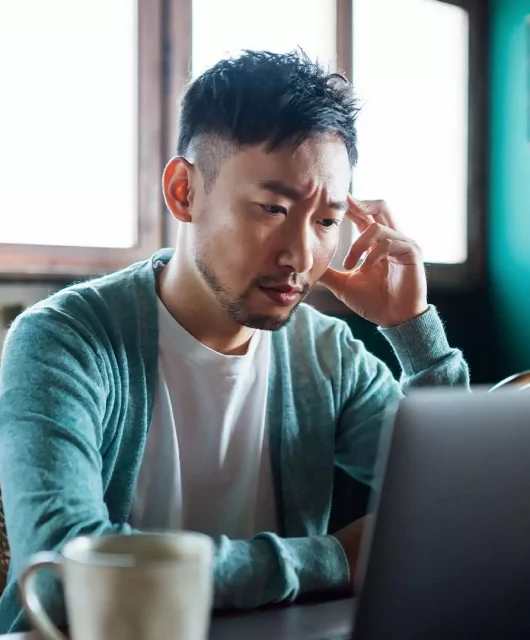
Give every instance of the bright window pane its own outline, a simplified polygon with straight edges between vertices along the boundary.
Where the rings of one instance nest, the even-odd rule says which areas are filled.
[[[311,58],[320,61],[326,68],[330,65],[335,69],[336,59],[336,0],[268,0],[264,2],[256,2],[248,0],[193,0],[192,65],[192,73],[194,77],[229,54],[237,54],[243,49],[267,50],[279,53],[292,51],[297,46],[302,47]]]
[[[468,51],[468,14],[460,8],[434,0],[354,0],[354,86],[363,106],[358,122],[360,163],[354,172],[354,194],[361,199],[383,198],[388,202],[405,233],[420,242],[427,262],[463,263],[467,256]]]
[[[2,181],[0,192],[0,242],[28,244],[100,247],[130,247],[136,243],[137,217],[137,8],[134,0],[0,0],[0,85],[2,89],[0,108],[0,174]]]

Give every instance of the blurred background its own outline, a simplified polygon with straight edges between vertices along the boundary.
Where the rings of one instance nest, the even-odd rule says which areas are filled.
[[[160,186],[162,168],[174,152],[178,126],[178,104],[187,82],[221,58],[247,48],[286,52],[298,46],[330,70],[340,70],[351,79],[363,108],[359,117],[359,162],[353,173],[353,193],[357,198],[385,198],[407,234],[420,241],[428,267],[430,300],[444,316],[451,343],[465,350],[474,383],[491,383],[530,366],[530,0],[0,0],[0,344],[6,327],[22,308],[70,283],[124,267],[174,243],[175,227],[164,208]],[[325,312],[346,318],[355,335],[396,370],[394,357],[373,326],[350,314],[326,291],[317,289],[309,300]],[[344,225],[337,260],[339,264],[354,236],[353,227]]]

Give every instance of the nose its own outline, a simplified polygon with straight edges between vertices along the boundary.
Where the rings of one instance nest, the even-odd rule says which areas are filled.
[[[278,261],[279,266],[288,268],[298,274],[302,274],[310,271],[314,263],[312,230],[310,224],[294,224],[292,225],[287,225],[280,231],[281,245]]]

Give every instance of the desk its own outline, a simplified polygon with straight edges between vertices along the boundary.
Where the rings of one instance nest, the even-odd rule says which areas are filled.
[[[353,598],[343,599],[314,604],[295,605],[268,610],[239,613],[231,616],[214,618],[209,640],[272,640],[322,640],[326,638],[346,634],[351,630],[353,619]]]
[[[260,611],[251,611],[219,616],[214,618],[210,636],[210,640],[266,640],[323,640],[328,637],[346,634],[351,628],[353,608],[353,598],[344,599],[314,604],[295,605]],[[28,633],[1,635],[0,640],[40,640],[40,636],[34,632]]]

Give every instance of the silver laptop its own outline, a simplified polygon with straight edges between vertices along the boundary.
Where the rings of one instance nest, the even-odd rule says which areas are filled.
[[[353,640],[448,640],[460,639],[501,640],[530,638],[530,393],[511,391],[468,393],[461,391],[436,389],[417,392],[402,402],[398,410],[390,446],[384,455],[386,467],[373,530],[367,538],[359,572],[360,597],[356,598]]]

